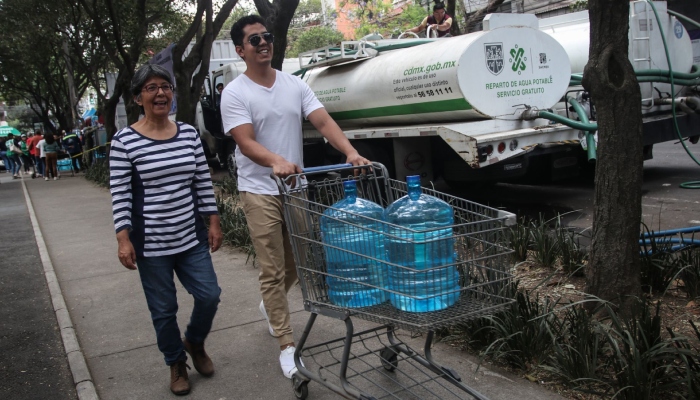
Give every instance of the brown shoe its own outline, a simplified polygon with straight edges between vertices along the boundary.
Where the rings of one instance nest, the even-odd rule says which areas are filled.
[[[190,367],[185,363],[187,362],[183,360],[175,363],[170,366],[171,378],[170,388],[171,392],[177,395],[187,395],[190,391],[191,387],[187,371]]]
[[[211,377],[214,373],[214,368],[213,363],[210,358],[207,354],[204,348],[204,343],[197,344],[191,343],[186,339],[182,340],[186,351],[190,356],[195,369],[202,375],[206,377]]]

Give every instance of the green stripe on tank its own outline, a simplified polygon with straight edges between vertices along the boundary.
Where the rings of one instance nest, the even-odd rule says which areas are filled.
[[[347,111],[336,112],[330,113],[334,120],[348,120],[364,118],[372,118],[403,115],[428,113],[441,112],[463,110],[472,110],[471,106],[464,98],[456,99],[419,103],[408,104]]]

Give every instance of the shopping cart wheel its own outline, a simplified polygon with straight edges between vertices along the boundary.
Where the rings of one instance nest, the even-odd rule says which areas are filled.
[[[292,379],[293,390],[296,398],[302,400],[306,399],[308,396],[308,380],[305,380],[299,377],[295,374]]]
[[[391,347],[385,347],[380,353],[380,357],[382,365],[387,371],[391,372],[395,370],[398,366],[398,353]]]

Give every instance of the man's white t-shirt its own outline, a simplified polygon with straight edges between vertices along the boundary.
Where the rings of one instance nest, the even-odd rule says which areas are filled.
[[[310,113],[323,107],[307,84],[297,77],[280,71],[276,71],[276,81],[270,89],[259,85],[243,74],[239,76],[226,86],[222,94],[221,110],[224,133],[243,124],[252,124],[257,142],[273,153],[280,155],[288,161],[303,167],[302,118],[307,118]],[[258,194],[278,195],[279,191],[275,182],[270,176],[273,168],[260,166],[241,153],[239,146],[235,152],[238,175],[238,190]]]
[[[46,143],[45,139],[41,139],[37,144],[37,147],[40,151],[40,158],[44,158],[46,157],[44,148]]]

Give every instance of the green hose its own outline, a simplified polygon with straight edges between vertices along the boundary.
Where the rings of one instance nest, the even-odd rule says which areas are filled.
[[[667,13],[690,24],[695,26],[696,28],[700,29],[700,22],[695,21],[691,19],[686,16],[676,12],[675,11],[667,10]]]
[[[597,158],[596,153],[596,146],[593,131],[586,131],[586,137],[587,151],[588,161],[592,163],[596,161]],[[585,111],[578,101],[571,97],[567,96],[567,102],[572,105],[574,110],[577,114],[582,123],[586,124],[590,124],[588,117]]]
[[[592,132],[597,130],[597,124],[593,123],[585,123],[567,118],[551,112],[545,111],[539,111],[538,117],[547,119],[570,127],[575,129]]]
[[[671,93],[675,93],[674,75],[672,69],[672,65],[663,27],[659,16],[655,6],[651,0],[647,0],[647,1],[654,13],[664,46],[665,53],[667,60],[669,71],[669,75],[671,87]],[[674,127],[682,145],[689,156],[700,166],[700,163],[689,150],[683,138],[678,125],[675,107],[675,102],[671,102],[671,106],[673,117]],[[680,185],[681,188],[690,189],[700,189],[700,181],[692,181],[690,182],[685,182]],[[700,25],[695,21],[693,21],[683,15],[683,19],[699,27]],[[673,13],[677,18],[679,18],[680,14],[676,13]]]

